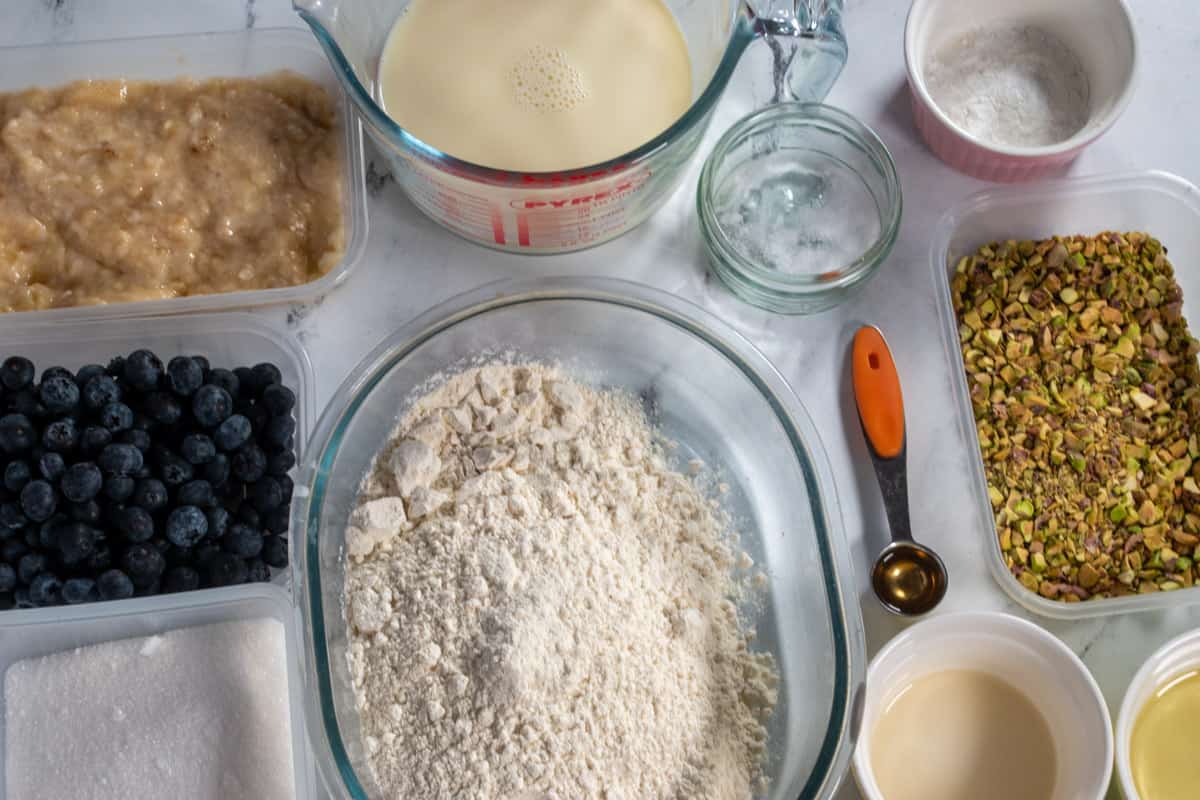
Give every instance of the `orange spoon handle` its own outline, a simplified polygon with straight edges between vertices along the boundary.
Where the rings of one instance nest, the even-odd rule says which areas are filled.
[[[866,438],[875,455],[881,458],[893,458],[902,454],[905,441],[905,428],[902,393],[899,378],[891,353],[880,331],[872,326],[863,326],[855,335],[852,353],[852,374],[857,408]]]

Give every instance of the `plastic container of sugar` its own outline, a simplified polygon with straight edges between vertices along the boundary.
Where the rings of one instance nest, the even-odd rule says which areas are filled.
[[[876,134],[845,111],[817,103],[779,103],[753,113],[736,123],[715,145],[701,172],[697,202],[701,231],[712,271],[741,299],[768,310],[792,314],[816,313],[841,303],[868,281],[890,252],[898,232],[902,206],[901,189],[892,158]]]
[[[294,797],[301,800],[315,796],[315,779],[303,724],[302,680],[298,668],[295,610],[285,590],[273,584],[249,584],[211,592],[196,592],[60,608],[9,611],[0,616],[0,671],[4,676],[4,691],[0,696],[0,746],[5,754],[0,766],[0,799],[59,795],[57,787],[70,785],[72,775],[86,776],[92,798],[153,798]]]

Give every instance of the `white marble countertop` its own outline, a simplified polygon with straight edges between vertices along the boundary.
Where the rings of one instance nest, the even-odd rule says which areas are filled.
[[[882,507],[858,428],[844,366],[852,331],[864,321],[879,325],[890,339],[905,389],[909,431],[910,489],[914,531],[944,556],[951,574],[951,588],[941,611],[989,608],[1029,616],[1008,600],[987,571],[982,551],[987,537],[973,514],[965,465],[975,444],[961,437],[950,397],[950,373],[939,345],[929,263],[929,231],[947,206],[985,185],[945,168],[927,151],[914,130],[904,80],[902,37],[906,0],[848,0],[846,22],[851,58],[829,99],[872,126],[892,151],[902,181],[905,210],[900,235],[889,261],[860,295],[838,309],[810,318],[789,318],[752,309],[732,297],[706,273],[693,212],[697,163],[672,200],[646,225],[616,242],[576,255],[535,259],[500,254],[465,244],[422,217],[401,194],[380,161],[373,164],[369,203],[370,238],[364,261],[344,286],[314,306],[262,311],[294,327],[316,366],[318,402],[327,400],[351,366],[389,331],[433,304],[486,281],[508,276],[599,273],[644,282],[692,300],[730,321],[778,365],[816,422],[832,465],[847,539],[855,564],[869,652],[875,651],[904,624],[884,614],[868,593],[867,566],[887,537]],[[1142,0],[1133,4],[1141,43],[1141,79],[1134,101],[1118,124],[1068,170],[1073,176],[1156,167],[1200,183],[1200,153],[1193,144],[1200,117],[1194,86],[1200,78],[1200,19],[1191,0]],[[300,24],[286,0],[6,0],[0,45],[10,45]],[[1097,678],[1115,712],[1126,685],[1143,658],[1169,638],[1200,623],[1200,608],[1067,623],[1036,619],[1081,654]],[[702,153],[706,153],[715,135],[750,106],[736,79],[721,104]],[[840,798],[858,797],[849,778]]]

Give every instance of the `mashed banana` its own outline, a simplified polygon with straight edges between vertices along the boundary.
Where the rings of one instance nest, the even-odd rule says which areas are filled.
[[[344,249],[341,160],[333,99],[321,86],[297,76],[284,73],[264,78],[166,82],[85,81],[54,89],[34,89],[0,95],[0,312],[132,301],[297,285],[321,276],[339,260]]]

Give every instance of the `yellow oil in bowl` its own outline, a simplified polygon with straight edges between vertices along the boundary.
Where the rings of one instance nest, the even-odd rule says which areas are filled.
[[[1196,753],[1196,742],[1200,734],[1200,670],[1194,670],[1178,676],[1156,691],[1143,707],[1135,722],[1130,741],[1130,760],[1134,782],[1141,800],[1192,800],[1200,795],[1200,760]]]

